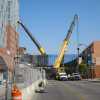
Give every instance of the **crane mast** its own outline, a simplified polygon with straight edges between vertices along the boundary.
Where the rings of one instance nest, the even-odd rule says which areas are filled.
[[[18,21],[18,24],[20,24],[24,30],[33,42],[33,44],[34,42],[37,48],[41,54],[42,55],[46,55],[46,53],[44,49],[39,43],[33,36],[31,32],[29,32],[29,31],[22,22]]]
[[[70,26],[66,36],[64,40],[63,39],[63,43],[59,53],[56,60],[55,59],[54,68],[58,70],[60,69],[60,65],[64,56],[65,51],[68,47],[68,43],[74,28],[77,21],[78,21],[78,17],[79,16],[75,15],[73,20]]]

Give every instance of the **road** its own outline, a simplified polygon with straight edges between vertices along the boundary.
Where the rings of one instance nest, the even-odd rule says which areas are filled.
[[[44,93],[36,93],[35,97],[31,100],[100,100],[100,83],[91,82],[85,81],[58,81],[50,80],[49,79],[48,84],[46,88]]]

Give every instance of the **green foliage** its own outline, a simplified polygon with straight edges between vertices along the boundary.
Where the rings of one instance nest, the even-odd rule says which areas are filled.
[[[86,76],[87,76],[88,72],[87,74],[88,68],[87,64],[83,63],[79,65],[79,71],[81,75]]]

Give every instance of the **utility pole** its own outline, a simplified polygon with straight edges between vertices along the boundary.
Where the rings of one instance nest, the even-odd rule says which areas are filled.
[[[77,48],[77,64],[76,71],[78,74],[79,70],[79,50],[80,50],[78,46]]]
[[[79,53],[80,50],[79,45],[80,47],[79,42],[79,16],[78,18],[77,25],[76,29],[77,35],[76,39],[77,37],[77,61],[76,72],[79,73],[79,55],[80,51]]]

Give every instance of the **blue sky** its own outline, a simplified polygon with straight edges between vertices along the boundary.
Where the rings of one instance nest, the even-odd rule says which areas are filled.
[[[74,14],[76,14],[76,12],[79,16],[79,38],[80,42],[86,45],[88,45],[93,41],[100,40],[100,0],[19,0],[20,6],[20,18],[23,22],[28,28],[32,33],[33,35],[40,43],[45,49],[48,54],[58,54],[60,48],[63,40],[66,35],[70,24],[73,19]],[[19,29],[20,35],[20,44],[21,46],[25,46],[28,50],[29,53],[37,54],[39,53],[36,47],[31,41],[28,37],[24,32],[22,28]],[[70,41],[71,41],[68,48],[69,48],[67,53],[76,53],[77,37],[77,33],[76,29],[74,29]],[[82,49],[85,47],[81,47]]]

